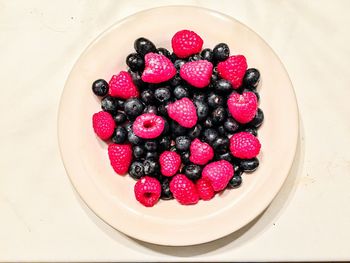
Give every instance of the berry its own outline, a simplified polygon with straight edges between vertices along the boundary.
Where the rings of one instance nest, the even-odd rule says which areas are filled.
[[[139,93],[137,88],[133,82],[131,75],[127,72],[122,70],[119,74],[115,75],[114,74],[109,82],[109,95],[111,96],[120,98],[125,99],[134,98],[139,96]]]
[[[212,128],[214,125],[213,121],[211,117],[207,117],[206,120],[205,119],[203,126],[204,124],[204,127],[208,128]]]
[[[224,94],[230,93],[233,90],[232,87],[231,83],[227,80],[223,79],[221,79],[217,81],[214,86],[215,90],[219,93]]]
[[[154,151],[150,151],[146,153],[145,159],[150,160],[158,160],[159,156],[158,152]]]
[[[189,57],[188,61],[191,62],[195,61],[202,60],[202,58],[200,54],[196,54],[192,55],[191,57]]]
[[[167,87],[163,87],[156,89],[154,95],[155,95],[155,99],[160,103],[164,103],[170,99],[171,97],[171,93],[169,88]]]
[[[260,142],[259,141],[256,137],[251,134],[247,132],[241,132],[234,134],[230,139],[230,150],[233,156],[238,158],[245,159],[250,159],[255,157],[259,154],[261,146]]]
[[[218,137],[213,141],[212,145],[214,149],[217,153],[224,153],[228,151],[229,149],[230,142],[228,138],[226,137]]]
[[[195,32],[188,30],[181,30],[176,33],[171,40],[172,48],[177,57],[181,58],[185,58],[188,57],[193,54],[199,53],[201,50],[203,45],[203,41],[200,36],[195,33]]]
[[[207,97],[206,94],[199,90],[195,92],[194,91],[193,97],[193,101],[196,102],[206,102]]]
[[[157,111],[159,115],[167,117],[167,112],[166,105],[160,105],[157,109]]]
[[[201,199],[206,201],[211,199],[214,197],[215,193],[210,181],[206,178],[201,178],[196,182],[196,186],[198,194],[200,198]]]
[[[257,158],[253,158],[251,159],[241,160],[241,162],[239,164],[240,169],[245,172],[252,172],[256,170],[259,165],[259,160]]]
[[[131,76],[133,82],[136,86],[140,88],[144,88],[147,84],[146,83],[142,81],[141,77],[141,73],[139,72],[134,72],[130,70],[131,71],[128,71]]]
[[[199,198],[197,190],[193,182],[187,178],[184,174],[178,174],[173,177],[173,178],[170,183],[170,190],[172,193],[174,197],[180,204],[185,205],[195,204],[198,202]]]
[[[187,151],[183,152],[180,153],[180,154],[182,162],[184,165],[190,164],[190,159],[189,161],[190,153]]]
[[[105,80],[101,79],[97,79],[99,80],[94,81],[92,85],[92,89],[93,93],[97,96],[102,96],[100,97],[107,95],[109,89],[109,85],[108,84]]]
[[[197,138],[192,141],[192,142],[190,146],[190,161],[195,164],[204,165],[210,161],[214,156],[214,152],[212,148],[208,143],[202,142],[198,139]]]
[[[144,60],[139,54],[135,53],[132,53],[128,55],[126,59],[126,63],[132,71],[142,71],[144,67]]]
[[[199,134],[200,136],[202,130],[202,126],[199,124],[198,123],[195,127],[191,128],[189,132],[188,133],[188,137],[189,135],[190,139],[194,139],[198,137],[199,137]]]
[[[202,178],[206,178],[210,181],[214,191],[220,191],[224,189],[227,185],[230,179],[233,177],[234,173],[234,169],[232,165],[228,162],[224,160],[219,161],[213,162],[205,166],[202,173]]]
[[[196,109],[193,103],[190,99],[186,98],[182,98],[182,99],[175,101],[175,102],[168,105],[167,110],[169,117],[177,122],[182,126],[186,128],[191,128],[196,125],[197,121],[198,118],[196,113]]]
[[[223,43],[220,43],[216,45],[213,50],[213,56],[214,60],[218,62],[226,60],[229,56],[230,54],[230,50],[227,44]]]
[[[170,60],[166,57],[165,56],[154,53],[148,53],[145,57],[145,63],[146,65],[141,77],[144,82],[151,83],[159,83],[167,81],[174,77],[176,73],[176,70],[174,66]]]
[[[113,138],[112,136],[112,141],[117,144],[121,144],[125,142],[127,139],[127,135],[128,133],[124,127],[120,126],[118,126],[115,130]]]
[[[253,68],[251,68],[246,71],[244,76],[243,81],[244,86],[248,87],[255,88],[258,86],[260,78],[260,73],[257,69]]]
[[[222,136],[227,136],[226,130],[225,129],[223,125],[221,125],[217,127],[218,134]]]
[[[216,108],[212,111],[212,112],[211,116],[215,125],[222,123],[226,118],[226,109],[225,111],[224,107],[220,106]]]
[[[143,57],[148,53],[152,52],[156,52],[156,48],[154,44],[149,40],[145,38],[141,37],[137,39],[136,39],[134,43],[134,47],[137,53],[141,55]]]
[[[220,160],[225,160],[231,163],[232,163],[234,159],[233,159],[232,155],[228,152],[225,153],[217,155],[217,158],[215,159]]]
[[[203,140],[209,144],[212,145],[214,141],[218,138],[218,133],[215,129],[209,128],[207,129],[205,129],[203,133]]]
[[[222,78],[230,81],[234,89],[236,89],[241,86],[247,67],[247,65],[246,58],[242,55],[238,55],[236,56],[231,56],[226,60],[222,62],[218,63],[217,70],[218,68],[218,73]]]
[[[175,145],[176,149],[180,152],[187,151],[190,147],[191,141],[189,137],[187,136],[180,136],[175,139]]]
[[[157,115],[158,111],[156,106],[154,106],[148,105],[148,107],[147,105],[143,111],[143,113],[148,113]]]
[[[157,51],[157,53],[166,57],[170,59],[171,57],[171,53],[165,48],[158,48]]]
[[[240,165],[235,165],[234,168],[234,176],[241,176],[243,173],[242,169],[238,166]]]
[[[137,161],[134,161],[130,166],[129,170],[129,174],[133,179],[137,180],[143,177],[144,175],[144,167],[142,163]]]
[[[108,154],[110,161],[111,165],[116,173],[120,175],[126,174],[128,171],[132,158],[132,150],[130,145],[128,144],[118,144],[110,143],[108,147]]]
[[[146,141],[144,145],[146,150],[149,151],[156,151],[158,147],[157,145],[157,141],[153,140],[150,140]]]
[[[150,105],[154,103],[155,101],[154,91],[149,89],[147,89],[142,91],[140,96],[143,103],[147,105]]]
[[[159,173],[159,165],[155,160],[149,159],[147,159],[143,162],[145,175],[148,175],[153,176]]]
[[[175,87],[181,84],[182,84],[182,79],[179,74],[176,74],[173,78],[169,80],[169,84],[171,87]]]
[[[160,151],[164,151],[169,149],[171,145],[171,141],[170,137],[166,136],[165,136],[161,138],[159,142],[159,147]]]
[[[136,136],[132,130],[131,130],[129,131],[128,132],[128,140],[131,144],[136,145],[140,145],[144,142],[143,141],[140,137]]]
[[[139,160],[144,157],[146,152],[143,146],[139,146],[137,145],[133,147],[133,155],[136,160]]]
[[[110,138],[113,134],[116,126],[112,116],[110,113],[102,111],[99,112],[94,114],[92,118],[93,126],[93,128],[98,137],[102,139],[102,140],[106,140]]]
[[[142,113],[144,109],[144,106],[140,100],[135,98],[136,99],[129,99],[125,102],[124,107],[124,111],[128,118],[132,120],[134,119]]]
[[[168,200],[173,199],[173,195],[170,190],[170,178],[165,177],[165,179],[164,177],[161,183],[162,190],[161,195],[161,199],[166,200]]]
[[[116,124],[123,124],[127,119],[126,115],[125,114],[121,112],[117,112],[113,117]]]
[[[179,169],[181,165],[181,161],[180,154],[179,156],[176,152],[168,151],[164,151],[160,156],[159,161],[162,175],[167,176],[172,176],[176,174]]]
[[[134,133],[139,137],[146,139],[150,139],[155,138],[161,135],[164,129],[164,119],[161,117],[154,114],[146,113],[143,114],[137,117],[133,124],[132,128]]]
[[[125,100],[116,98],[114,98],[115,103],[118,110],[124,110],[124,108]]]
[[[188,129],[183,127],[179,124],[175,122],[171,122],[171,131],[174,138],[178,136],[185,135],[187,133]]]
[[[242,183],[242,179],[241,175],[234,175],[229,182],[227,186],[232,189],[232,188],[236,188],[240,186]]]
[[[207,104],[203,101],[195,100],[194,103],[196,107],[196,111],[198,118],[199,121],[201,121],[205,120],[209,113],[209,108]]]
[[[208,62],[212,62],[213,58],[213,51],[211,49],[207,48],[205,50],[204,48],[201,52],[201,57],[205,60],[210,61]]]
[[[106,97],[102,99],[101,103],[101,107],[103,111],[106,111],[112,114],[115,114],[113,113],[117,112],[118,108],[117,102],[114,98],[110,96],[106,96]]]
[[[158,201],[161,195],[161,187],[160,183],[157,179],[150,177],[146,176],[141,179],[141,180],[137,181],[134,187],[134,191],[136,199],[143,205],[147,207],[151,207],[155,205]]]
[[[263,122],[264,118],[264,114],[262,110],[259,107],[255,116],[247,125],[252,127],[259,128]]]
[[[206,60],[199,60],[197,61],[189,62],[183,65],[180,69],[180,76],[186,81],[193,86],[199,88],[203,88],[209,85],[212,73],[213,66],[212,63],[211,63]]]
[[[193,181],[194,181],[198,180],[201,176],[201,174],[202,170],[200,166],[195,164],[190,164],[185,166],[184,166],[182,171],[186,176],[189,179]]]
[[[224,127],[227,132],[231,134],[237,131],[239,128],[240,127],[238,122],[237,122],[232,118],[228,118],[224,123]]]
[[[223,97],[213,92],[211,92],[210,94],[209,92],[208,99],[208,105],[212,108],[216,108],[223,105],[224,104],[224,100]]]
[[[174,97],[177,99],[181,99],[185,97],[189,97],[189,92],[187,88],[181,85],[179,85],[175,87],[173,91]]]
[[[247,123],[251,121],[255,116],[257,112],[257,108],[258,106],[257,102],[257,98],[253,92],[244,92],[243,94],[239,94],[234,92],[230,96],[227,102],[228,107],[229,111],[234,119],[241,123]]]
[[[179,59],[175,61],[174,64],[174,65],[177,70],[181,70],[179,69],[187,62],[184,60]]]
[[[256,128],[254,128],[248,127],[250,128],[245,128],[243,131],[247,132],[251,134],[256,137],[257,135],[258,137],[258,133]]]

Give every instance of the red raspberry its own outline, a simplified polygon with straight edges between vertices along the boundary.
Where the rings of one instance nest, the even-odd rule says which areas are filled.
[[[141,77],[144,82],[153,83],[159,83],[164,82],[170,79],[176,74],[176,70],[173,64],[168,58],[163,55],[158,54],[154,53],[149,53],[145,55],[145,68],[143,72]]]
[[[151,207],[155,205],[158,201],[160,197],[161,193],[161,186],[159,181],[152,177],[146,176],[137,181],[134,187],[134,191],[136,199],[142,204],[147,207]]]
[[[101,111],[99,112],[94,114],[92,119],[93,123],[93,128],[98,137],[104,140],[106,140],[110,138],[113,134],[116,126],[113,117],[107,112]]]
[[[248,132],[241,132],[234,134],[230,139],[230,150],[233,156],[243,159],[250,159],[255,157],[259,154],[261,146],[260,142],[259,141],[255,136]]]
[[[109,95],[120,98],[125,99],[133,98],[139,96],[139,92],[136,86],[135,86],[129,73],[125,71],[121,71],[119,74],[115,75],[114,74],[109,82]]]
[[[202,142],[197,138],[192,141],[192,142],[190,146],[190,158],[189,158],[191,162],[200,165],[204,165],[210,161],[214,156],[214,152],[211,146],[204,142]]]
[[[230,179],[233,177],[234,173],[234,169],[232,165],[232,164],[225,160],[223,160],[219,161],[213,162],[205,166],[202,172],[202,178],[206,178],[210,181],[214,191],[220,191],[224,189],[227,185]]]
[[[172,176],[176,174],[176,173],[179,169],[181,165],[181,159],[180,155],[175,152],[171,151],[165,151],[160,155],[159,160],[159,161],[161,169],[161,173],[165,176]]]
[[[145,113],[137,117],[133,124],[132,128],[134,133],[139,137],[146,139],[150,139],[158,137],[163,132],[164,128],[165,122],[163,118],[152,113]]]
[[[231,56],[226,60],[222,62],[218,63],[217,68],[219,74],[222,78],[230,81],[233,87],[233,88],[237,89],[242,83],[243,78],[247,69],[247,65],[246,58],[242,55],[238,55],[234,56]]]
[[[128,171],[132,158],[132,150],[131,145],[127,144],[115,144],[113,143],[108,146],[108,153],[111,165],[116,173],[120,175],[126,174]]]
[[[195,204],[199,201],[199,196],[196,188],[193,182],[189,179],[183,174],[178,174],[173,177],[173,178],[170,183],[170,190],[172,193],[175,199],[181,204],[186,205]]]
[[[179,31],[173,36],[172,41],[172,48],[175,54],[180,58],[185,58],[193,54],[199,53],[201,50],[203,45],[203,41],[200,36],[195,33],[195,32],[188,30],[182,30],[180,31]]]
[[[196,183],[196,185],[199,196],[202,200],[209,200],[213,198],[215,194],[214,190],[209,179],[205,178],[200,178]]]
[[[212,63],[206,60],[199,60],[197,61],[189,62],[184,64],[180,69],[180,75],[182,79],[183,79],[193,86],[199,88],[203,88],[209,85],[211,78],[213,67]]]
[[[258,103],[256,95],[252,92],[245,92],[241,95],[238,93],[233,92],[230,96],[227,102],[228,107],[229,111],[235,120],[236,120],[241,123],[247,123],[251,121],[255,116],[257,111],[258,105]]]
[[[178,100],[173,103],[168,105],[167,110],[169,117],[177,122],[182,126],[186,128],[191,128],[196,125],[198,117],[197,116],[196,109],[193,103],[190,99],[186,98],[181,98],[183,99]]]

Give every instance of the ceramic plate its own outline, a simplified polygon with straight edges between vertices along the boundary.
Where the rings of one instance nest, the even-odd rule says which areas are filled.
[[[61,98],[58,122],[58,131],[61,154],[66,170],[75,188],[87,205],[103,220],[116,229],[134,238],[153,243],[173,246],[198,244],[214,240],[229,234],[245,225],[261,213],[269,204],[278,192],[286,178],[295,154],[298,134],[298,112],[294,92],[287,73],[280,60],[269,46],[254,32],[233,18],[210,10],[193,7],[176,6],[151,9],[135,14],[117,23],[101,35],[85,50],[76,63],[69,76]],[[240,188],[218,194],[213,200],[206,202],[200,201],[196,206],[183,206],[174,201],[161,201],[151,209],[141,205],[135,200],[133,189],[135,181],[128,176],[116,175],[109,163],[106,143],[98,139],[93,132],[91,118],[94,113],[100,110],[100,102],[91,91],[91,83],[98,78],[110,79],[113,74],[126,69],[125,58],[133,49],[133,43],[136,38],[143,36],[153,41],[157,46],[171,49],[170,40],[174,33],[182,29],[192,29],[204,39],[204,47],[213,47],[216,43],[224,42],[228,44],[232,54],[245,54],[249,67],[259,68],[263,79],[260,87],[261,101],[260,106],[265,114],[265,121],[259,132],[259,138],[262,144],[262,150],[259,156],[260,166],[257,171],[251,174],[244,174],[244,181]]]

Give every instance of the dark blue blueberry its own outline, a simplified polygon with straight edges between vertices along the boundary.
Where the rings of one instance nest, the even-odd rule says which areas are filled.
[[[145,63],[143,57],[136,53],[132,53],[128,55],[126,59],[126,63],[132,71],[142,71],[144,69]]]
[[[203,49],[201,52],[201,56],[203,60],[208,60],[206,61],[212,62],[213,60],[213,51],[211,49],[207,48]]]
[[[106,111],[112,114],[116,113],[118,109],[118,107],[115,98],[114,98],[110,96],[106,96],[106,97],[102,99],[101,104],[101,106],[102,110]]]
[[[144,167],[143,163],[139,162],[140,161],[136,161],[132,163],[129,168],[129,174],[133,179],[137,180],[141,178],[145,175],[144,171]]]
[[[92,89],[93,93],[97,96],[101,96],[102,97],[108,94],[109,87],[108,83],[104,80],[103,79],[99,79],[95,81],[94,81],[92,85]]]
[[[190,138],[187,136],[180,136],[175,139],[175,145],[176,149],[180,152],[183,152],[189,150],[191,142]]]
[[[122,144],[127,140],[128,134],[128,133],[124,127],[120,126],[118,126],[115,130],[114,134],[112,138],[112,140],[113,142],[118,144]]]
[[[195,181],[201,178],[202,168],[198,165],[194,164],[190,164],[183,167],[182,171],[186,176],[189,179],[193,181]]]
[[[223,43],[220,43],[216,45],[213,50],[213,57],[214,61],[218,62],[226,60],[229,56],[230,54],[230,50],[227,44]]]
[[[141,115],[144,109],[144,105],[143,104],[138,98],[127,99],[124,105],[124,111],[128,118],[131,120],[135,119],[137,116]]]
[[[245,159],[240,161],[239,165],[240,169],[244,172],[252,172],[256,170],[259,165],[259,160],[257,158],[253,158],[251,159]]]
[[[244,76],[243,81],[244,86],[248,87],[255,88],[258,86],[260,79],[260,73],[257,69],[253,68],[251,68],[247,70]]]
[[[154,44],[149,40],[145,38],[141,37],[137,39],[136,39],[134,43],[134,47],[137,53],[141,55],[143,57],[148,53],[152,52],[156,52],[156,48]]]

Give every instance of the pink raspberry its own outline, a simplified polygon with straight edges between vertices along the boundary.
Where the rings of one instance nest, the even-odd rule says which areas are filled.
[[[196,183],[196,185],[199,196],[202,200],[209,200],[213,198],[215,194],[215,193],[210,181],[206,178],[200,178]]]
[[[199,196],[196,188],[193,182],[189,179],[183,174],[178,174],[173,177],[173,178],[170,183],[170,190],[172,193],[175,199],[181,204],[186,205],[195,204],[199,201]]]
[[[227,103],[229,111],[234,119],[241,123],[247,123],[251,121],[255,116],[257,111],[258,105],[258,103],[256,95],[252,92],[245,92],[241,95],[238,93],[233,92],[227,101]]]
[[[188,30],[181,30],[176,33],[173,37],[171,43],[172,41],[172,48],[175,54],[180,58],[185,58],[193,54],[199,53],[201,50],[203,45],[203,41],[200,36],[195,33],[195,32]]]
[[[214,152],[212,148],[208,143],[202,142],[197,138],[192,141],[192,142],[190,146],[190,161],[195,164],[202,165],[204,165],[210,161],[214,156]]]
[[[161,186],[159,181],[152,177],[146,176],[137,181],[134,187],[134,193],[137,200],[143,205],[147,207],[151,207],[155,205],[158,201],[160,197],[161,193]]]
[[[176,70],[173,64],[168,58],[163,55],[158,54],[154,53],[149,53],[145,55],[145,68],[143,72],[141,77],[144,82],[153,83],[159,83],[164,82],[172,78],[176,74]]]
[[[223,160],[219,161],[213,162],[205,166],[202,172],[202,178],[206,178],[210,181],[214,191],[220,191],[224,189],[227,185],[230,179],[233,177],[234,173],[234,169],[232,165],[232,164],[225,160]]]
[[[211,78],[213,67],[212,63],[206,60],[200,60],[196,61],[190,62],[184,64],[180,69],[180,76],[186,81],[193,86],[199,88],[203,88],[209,85]]]
[[[116,173],[120,175],[123,175],[127,173],[132,160],[132,150],[131,145],[127,144],[115,144],[113,143],[108,146],[108,153],[111,165]]]
[[[217,67],[218,73],[222,78],[227,80],[231,82],[232,86],[236,89],[241,86],[243,79],[244,76],[247,69],[247,65],[246,58],[242,55],[237,55],[235,56],[231,56],[226,60],[222,62],[218,63]]]
[[[183,99],[178,100],[173,103],[168,105],[167,110],[169,117],[177,122],[182,126],[186,128],[191,128],[196,125],[198,117],[197,116],[196,109],[193,103],[190,99],[186,98],[181,98]]]
[[[165,151],[160,155],[159,160],[159,161],[161,169],[161,173],[165,176],[172,176],[176,174],[176,173],[179,169],[181,165],[181,159],[180,155],[175,152],[171,151]]]
[[[163,118],[152,113],[145,113],[137,117],[133,124],[132,129],[136,136],[146,139],[151,139],[160,136],[164,129],[165,122]]]
[[[104,140],[108,139],[113,135],[115,127],[116,127],[113,117],[107,112],[101,111],[99,112],[94,114],[92,120],[93,124],[93,128],[98,137]]]
[[[230,139],[230,150],[233,156],[243,159],[250,159],[255,157],[259,154],[261,146],[260,142],[259,141],[255,136],[248,132],[241,132],[234,134]]]
[[[126,99],[137,97],[139,96],[139,92],[136,86],[135,86],[129,73],[125,71],[121,71],[119,74],[115,75],[114,74],[109,82],[109,95],[115,97]]]

